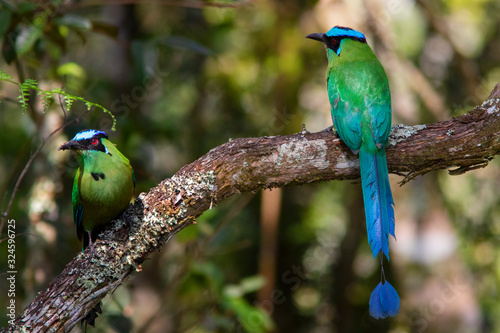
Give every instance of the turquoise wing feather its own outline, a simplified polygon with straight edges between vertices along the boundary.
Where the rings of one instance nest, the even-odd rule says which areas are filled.
[[[332,72],[334,69],[327,71],[327,80],[328,94],[331,107],[331,113],[335,128],[344,142],[351,150],[356,151],[360,148],[362,141],[361,131],[362,113],[357,109],[349,98],[349,92],[344,89],[346,81],[344,75],[336,75]]]
[[[81,203],[78,183],[80,176],[80,167],[75,176],[72,192],[72,198],[73,214],[76,231],[78,239],[81,241],[85,233],[83,225],[83,216],[84,208]]]

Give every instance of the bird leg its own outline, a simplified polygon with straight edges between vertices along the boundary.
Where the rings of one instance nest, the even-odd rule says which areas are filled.
[[[88,260],[92,260],[93,257],[95,252],[95,245],[92,239],[92,231],[88,231],[89,242],[90,254],[90,259]]]
[[[334,130],[334,126],[333,125],[328,127],[327,128],[320,131],[321,132],[332,132],[336,137],[340,138],[340,136],[336,130]]]

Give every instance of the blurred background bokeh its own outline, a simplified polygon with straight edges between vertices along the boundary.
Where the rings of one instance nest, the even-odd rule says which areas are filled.
[[[18,315],[82,248],[75,235],[71,206],[71,190],[76,163],[71,154],[57,151],[57,146],[85,127],[104,130],[131,161],[137,176],[136,196],[230,138],[298,133],[304,123],[309,131],[319,131],[331,125],[325,82],[326,56],[322,44],[303,38],[311,32],[325,32],[336,24],[362,30],[387,72],[392,92],[393,124],[413,125],[438,121],[462,114],[484,101],[500,78],[500,2],[496,0],[401,0],[241,1],[207,2],[195,0],[44,0],[31,2],[2,0],[0,4],[1,69],[19,82],[34,78],[44,90],[59,88],[110,109],[117,119],[117,131],[111,132],[111,117],[97,109],[85,115],[85,105],[76,101],[65,120],[80,119],[49,139],[38,153],[18,189],[7,218],[16,220],[16,305]],[[396,206],[396,241],[391,240],[391,262],[385,264],[389,279],[401,296],[401,313],[395,318],[377,321],[368,316],[368,298],[381,277],[378,264],[369,251],[359,182],[330,182],[244,194],[229,199],[202,215],[195,226],[187,227],[143,264],[145,268],[104,300],[104,314],[97,321],[96,332],[500,332],[500,166],[495,159],[486,168],[451,177],[446,171],[432,172],[399,187],[400,176],[390,175]],[[57,98],[45,113],[40,97],[33,93],[26,113],[20,109],[18,85],[0,80],[0,209],[5,212],[16,182],[29,159],[47,136],[65,122],[64,113]],[[6,226],[0,235],[0,274],[7,270]],[[0,308],[6,309],[8,299],[6,275],[0,275]],[[0,310],[0,327],[8,322],[4,310]]]

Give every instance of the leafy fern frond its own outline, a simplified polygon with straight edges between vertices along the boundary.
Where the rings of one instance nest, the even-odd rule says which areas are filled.
[[[45,113],[54,99],[56,98],[55,95],[61,95],[63,100],[69,113],[75,101],[83,102],[88,110],[92,108],[99,108],[105,113],[109,114],[113,121],[111,130],[116,131],[116,119],[112,112],[99,104],[88,101],[81,97],[70,94],[60,88],[56,88],[49,90],[40,89],[37,81],[32,79],[27,79],[22,83],[17,82],[0,68],[0,81],[5,81],[19,86],[20,95],[18,97],[21,107],[23,113],[27,111],[28,105],[30,98],[30,91],[33,90],[37,92],[37,95],[41,97],[43,104],[43,112]]]
[[[48,93],[43,91],[39,92],[36,94],[39,95],[41,97],[43,105],[43,113],[46,113],[48,110],[50,105],[53,101],[53,94]]]
[[[0,68],[0,80],[9,81],[7,80],[11,80],[14,79]]]

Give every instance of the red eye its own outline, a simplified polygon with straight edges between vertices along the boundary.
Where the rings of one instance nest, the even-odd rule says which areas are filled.
[[[91,142],[92,144],[93,145],[97,145],[99,141],[97,140],[99,139],[94,138],[94,140],[93,138]]]

